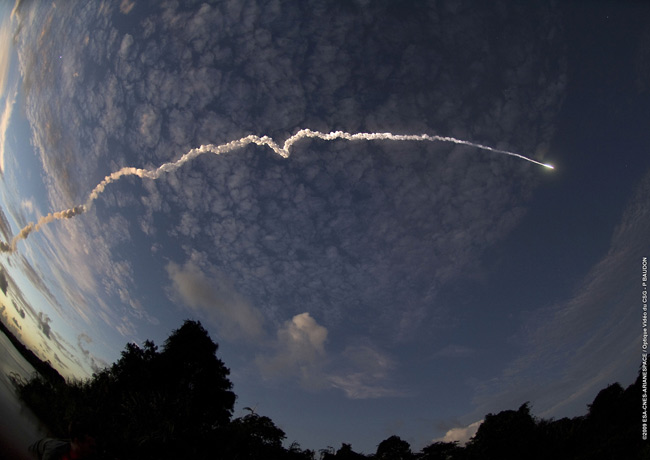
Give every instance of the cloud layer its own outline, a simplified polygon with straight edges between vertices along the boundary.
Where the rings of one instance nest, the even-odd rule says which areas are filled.
[[[516,158],[454,144],[303,140],[293,145],[291,158],[283,159],[256,144],[215,157],[201,156],[155,181],[127,178],[110,184],[82,216],[43,227],[27,258],[49,260],[40,277],[58,286],[54,294],[77,331],[89,334],[101,324],[131,340],[173,307],[155,290],[171,280],[170,294],[197,315],[216,323],[226,338],[250,343],[254,337],[269,345],[267,374],[284,366],[306,383],[317,374],[352,398],[404,395],[388,376],[401,365],[388,351],[449,314],[437,302],[439,290],[478,261],[483,252],[507,235],[525,213],[525,201],[536,184],[540,169]],[[69,5],[16,8],[16,43],[33,143],[42,166],[47,196],[31,209],[14,212],[19,225],[80,204],[104,177],[126,166],[149,170],[177,160],[196,146],[221,143],[251,135],[269,135],[280,144],[302,127],[320,131],[426,133],[464,139],[544,161],[566,80],[561,34],[552,7],[540,6],[526,16],[504,2],[497,10],[467,2],[413,5],[397,9],[389,2],[378,2],[370,12],[360,1],[323,8],[317,1],[292,5],[271,1],[246,4],[234,0],[212,5],[180,5],[173,2]],[[332,347],[315,339],[325,332],[337,340]],[[504,31],[500,40],[486,30],[487,25]]]

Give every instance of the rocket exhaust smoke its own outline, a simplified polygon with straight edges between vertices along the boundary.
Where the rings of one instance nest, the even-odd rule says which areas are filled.
[[[10,244],[0,241],[0,252],[15,252],[18,241],[26,239],[33,231],[39,231],[44,226],[55,220],[69,219],[86,211],[85,206],[81,205],[69,209],[47,214],[48,215],[42,217],[35,223],[31,222],[21,229],[19,233],[12,240]]]
[[[39,231],[41,227],[55,220],[69,219],[90,209],[93,203],[104,191],[107,186],[125,176],[134,176],[156,180],[164,174],[174,171],[186,163],[205,153],[210,153],[218,155],[240,149],[250,144],[254,144],[268,147],[281,157],[286,158],[290,156],[292,146],[299,140],[307,138],[315,138],[327,141],[341,140],[356,141],[360,140],[371,141],[377,140],[408,141],[445,142],[468,146],[496,153],[512,156],[542,166],[553,169],[552,165],[542,163],[519,154],[451,137],[424,134],[418,135],[406,135],[387,133],[350,133],[339,131],[324,133],[307,129],[302,129],[285,141],[282,147],[271,138],[266,136],[251,135],[219,145],[207,144],[191,150],[176,161],[165,163],[154,169],[143,169],[132,167],[125,167],[105,177],[90,193],[85,204],[61,211],[49,214],[41,218],[35,223],[29,223],[13,238],[10,244],[0,241],[0,252],[15,252],[18,241],[26,239],[32,231]]]
[[[303,129],[287,139],[281,148],[271,137],[251,135],[220,145],[207,144],[191,150],[185,154],[177,161],[165,163],[153,170],[149,170],[130,167],[125,167],[107,176],[92,190],[85,204],[87,208],[91,207],[92,203],[104,190],[106,186],[125,176],[135,175],[141,178],[157,179],[163,174],[174,171],[187,162],[203,154],[208,153],[218,155],[242,148],[250,144],[265,145],[284,158],[289,158],[292,145],[303,138],[316,138],[328,141],[342,139],[350,141],[361,140],[371,141],[376,140],[411,141],[447,142],[474,147],[484,150],[516,157],[553,170],[553,166],[539,162],[519,154],[455,138],[424,134],[418,135],[403,135],[388,133],[350,133],[339,131],[324,133],[307,129]]]

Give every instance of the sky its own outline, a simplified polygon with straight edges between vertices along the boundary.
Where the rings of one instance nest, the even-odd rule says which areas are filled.
[[[9,286],[0,296],[1,319],[28,345],[68,378],[85,378],[116,361],[127,343],[152,339],[158,345],[187,318],[200,320],[217,343],[238,397],[235,417],[247,406],[272,419],[292,441],[316,450],[349,442],[356,451],[372,453],[383,439],[396,434],[418,450],[435,440],[467,440],[486,415],[530,403],[536,417],[557,418],[584,414],[599,390],[613,382],[632,384],[641,364],[641,259],[650,255],[650,130],[650,6],[643,2],[373,1],[105,1],[18,2],[0,8],[0,266]],[[301,130],[452,137],[460,142],[299,138],[283,152],[278,147]],[[251,135],[266,136],[264,143],[218,147]],[[479,146],[515,153],[554,167],[550,168]],[[142,172],[105,178],[130,166]]]

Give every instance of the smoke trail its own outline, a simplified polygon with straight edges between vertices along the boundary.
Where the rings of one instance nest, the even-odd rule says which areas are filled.
[[[86,211],[85,206],[81,205],[69,209],[53,213],[50,213],[42,217],[35,223],[31,222],[21,229],[19,233],[12,239],[11,244],[0,241],[0,252],[15,252],[18,241],[26,239],[33,231],[39,231],[42,226],[46,225],[55,220],[69,219]]]
[[[424,134],[418,135],[403,135],[388,133],[350,133],[339,131],[324,133],[307,129],[302,129],[285,141],[282,148],[271,137],[251,135],[220,145],[207,144],[191,150],[185,154],[178,160],[174,162],[165,163],[157,168],[152,170],[141,169],[132,167],[125,167],[107,176],[92,190],[85,204],[87,208],[91,207],[93,202],[104,190],[106,186],[118,180],[122,177],[133,175],[142,178],[157,179],[163,174],[174,171],[187,162],[205,153],[211,153],[218,155],[242,148],[251,143],[267,146],[280,156],[284,158],[289,158],[293,144],[304,138],[316,138],[328,141],[342,139],[350,141],[361,140],[371,141],[376,140],[411,141],[446,142],[469,146],[484,150],[516,157],[553,170],[552,165],[542,163],[519,154],[451,137]]]
[[[250,144],[254,144],[268,147],[281,157],[286,158],[290,156],[292,146],[301,139],[314,138],[329,141],[340,139],[351,141],[363,140],[367,141],[380,140],[406,141],[446,142],[469,146],[484,150],[516,157],[547,168],[553,169],[552,165],[542,163],[519,154],[451,137],[424,134],[418,135],[406,135],[387,133],[350,133],[339,131],[324,133],[307,129],[303,129],[287,139],[281,148],[271,137],[251,135],[219,145],[207,144],[191,150],[176,161],[165,163],[157,168],[151,170],[132,167],[125,167],[105,177],[90,193],[85,204],[63,211],[49,214],[39,220],[36,224],[31,223],[24,227],[12,241],[11,245],[0,241],[0,252],[15,252],[17,242],[26,238],[33,231],[37,231],[43,226],[54,220],[68,219],[82,213],[91,208],[92,204],[104,191],[107,186],[125,176],[134,176],[156,180],[164,174],[174,171],[186,163],[205,153],[210,153],[218,155],[240,149]]]

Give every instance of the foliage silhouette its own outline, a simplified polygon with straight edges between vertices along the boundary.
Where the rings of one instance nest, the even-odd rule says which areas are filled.
[[[487,414],[474,437],[469,443],[468,447],[474,455],[486,459],[498,458],[505,459],[531,458],[535,451],[533,448],[537,445],[536,432],[536,423],[530,413],[529,403],[524,403],[517,411],[507,410],[495,415]]]
[[[288,448],[282,447],[287,435],[271,419],[252,410],[245,416],[231,420],[236,397],[229,379],[229,370],[216,355],[218,348],[200,322],[186,320],[179,329],[173,331],[160,350],[152,341],[145,341],[142,347],[128,343],[116,363],[85,381],[66,381],[61,378],[36,374],[29,380],[12,377],[19,396],[49,429],[52,436],[65,437],[70,422],[81,424],[91,433],[95,433],[102,459],[220,459],[315,460],[315,452],[303,449],[295,442]],[[397,436],[391,436],[378,444],[376,453],[368,455],[354,452],[350,444],[343,443],[337,451],[332,448],[321,450],[320,460],[416,460],[563,459],[650,459],[650,447],[641,437],[641,372],[635,382],[624,390],[618,382],[600,391],[584,416],[554,420],[538,419],[532,416],[529,403],[525,403],[517,409],[488,414],[474,437],[463,447],[456,443],[434,442],[415,454],[408,443]]]
[[[366,457],[362,455],[353,451],[350,444],[343,443],[341,447],[336,454],[336,458],[342,460],[360,460]]]
[[[28,382],[18,382],[19,395],[35,412],[55,436],[65,437],[65,428],[72,419],[94,420],[100,435],[100,447],[108,457],[154,459],[184,457],[188,455],[200,456],[210,448],[209,442],[230,422],[235,400],[231,382],[228,378],[229,371],[215,355],[217,347],[199,322],[185,321],[182,327],[172,333],[165,343],[161,353],[150,340],[141,348],[134,344],[127,344],[118,361],[109,368],[94,375],[92,379],[82,382],[55,383],[36,376]]]
[[[516,459],[514,458],[571,460],[604,459],[650,459],[650,449],[648,443],[641,438],[641,376],[640,371],[636,381],[625,390],[618,384],[610,385],[598,394],[586,415],[558,420],[539,420],[532,417],[528,403],[521,406],[518,411],[503,411],[496,415],[488,414],[474,437],[466,446],[462,454],[450,458],[475,459]]]
[[[342,443],[341,447],[335,452],[333,448],[329,447],[331,448],[321,450],[321,460],[360,460],[368,458],[368,457],[362,454],[356,452],[352,450],[352,444]]]
[[[449,460],[459,458],[463,451],[463,447],[460,447],[457,442],[436,442],[422,449],[421,453],[417,458],[420,460]]]
[[[375,456],[376,460],[410,460],[413,456],[409,443],[401,439],[400,437],[394,435],[379,443]]]

